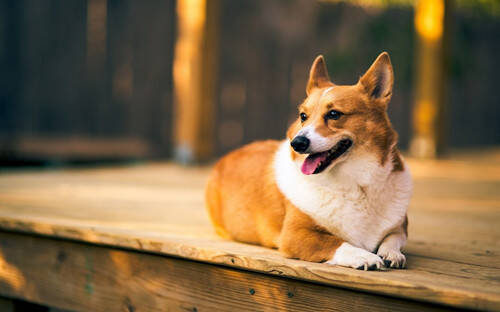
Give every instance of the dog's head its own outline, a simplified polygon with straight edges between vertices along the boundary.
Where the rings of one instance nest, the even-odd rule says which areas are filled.
[[[337,85],[330,81],[324,59],[321,55],[316,58],[311,68],[308,83],[306,89],[307,97],[299,107],[298,118],[288,129],[287,136],[291,143],[292,155],[293,159],[302,163],[301,169],[304,174],[315,174],[327,171],[339,163],[348,159],[357,153],[369,153],[375,155],[383,165],[396,141],[396,135],[389,121],[386,110],[392,94],[393,78],[393,72],[391,63],[388,53],[382,52],[368,70],[355,85]]]

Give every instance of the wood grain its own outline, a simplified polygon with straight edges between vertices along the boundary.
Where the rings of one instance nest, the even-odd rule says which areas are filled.
[[[92,311],[296,311],[386,311],[440,311],[448,310],[444,307],[363,293],[357,293],[348,290],[276,277],[156,255],[98,247],[84,244],[2,232],[0,236],[0,260],[11,265],[0,272],[0,292],[9,296],[22,298],[42,304],[64,309]],[[22,250],[16,246],[27,247]]]
[[[407,248],[408,270],[393,270],[385,272],[366,272],[287,259],[274,250],[223,240],[214,234],[203,207],[203,188],[208,171],[205,167],[181,167],[170,164],[154,164],[130,167],[59,171],[7,173],[0,176],[0,228],[11,231],[40,234],[52,237],[64,238],[115,247],[122,247],[233,267],[368,292],[459,307],[492,310],[500,310],[500,193],[500,179],[480,172],[485,163],[446,161],[419,162],[410,160],[415,178],[415,192],[409,212],[409,240]],[[488,166],[496,167],[500,162],[489,161]],[[465,177],[457,178],[461,170]]]

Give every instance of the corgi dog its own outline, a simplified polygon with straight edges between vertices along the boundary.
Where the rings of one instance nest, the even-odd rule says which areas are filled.
[[[405,267],[406,260],[401,251],[407,240],[407,210],[412,190],[412,183],[410,173],[397,147],[397,135],[391,125],[386,110],[392,94],[393,71],[389,55],[385,52],[380,54],[371,66],[355,85],[336,85],[330,80],[323,56],[319,55],[312,64],[306,89],[307,98],[299,105],[297,118],[289,128],[283,141],[270,140],[251,143],[226,155],[215,165],[206,187],[206,205],[217,234],[230,239],[278,249],[285,257],[367,270]]]

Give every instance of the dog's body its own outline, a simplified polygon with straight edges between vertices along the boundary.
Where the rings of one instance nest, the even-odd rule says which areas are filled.
[[[324,262],[357,268],[380,268],[384,266],[383,260],[392,267],[405,267],[405,257],[400,251],[406,242],[407,232],[406,212],[412,189],[410,175],[396,147],[397,136],[391,126],[386,113],[386,108],[391,96],[393,77],[389,56],[383,52],[355,86],[337,86],[330,82],[322,56],[316,59],[311,70],[307,91],[308,97],[301,105],[299,117],[289,129],[286,140],[255,142],[233,152],[224,157],[218,162],[208,183],[206,195],[208,209],[217,231],[220,235],[237,240],[279,249],[286,256],[314,262]]]

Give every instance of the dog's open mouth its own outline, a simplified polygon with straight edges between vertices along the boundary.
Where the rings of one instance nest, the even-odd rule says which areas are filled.
[[[343,139],[336,144],[332,149],[322,152],[311,154],[306,158],[301,168],[302,173],[307,175],[320,173],[324,170],[335,160],[345,153],[352,145],[352,140],[348,139]]]

